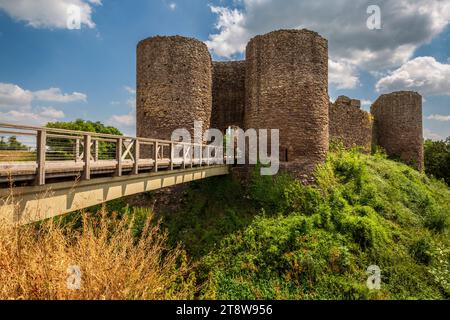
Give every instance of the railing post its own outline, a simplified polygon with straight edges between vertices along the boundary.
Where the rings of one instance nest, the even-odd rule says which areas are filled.
[[[182,168],[185,169],[186,167],[186,156],[187,150],[186,152],[187,147],[186,149],[186,144],[184,144],[182,145],[183,161]]]
[[[199,164],[200,168],[202,166],[203,156],[203,146],[204,145],[200,144],[200,149],[199,160]]]
[[[46,150],[46,131],[44,130],[38,130],[37,133],[37,142],[36,146],[37,156],[37,165],[36,184],[39,185],[44,185],[45,183],[45,172]]]
[[[99,144],[97,139],[93,140],[94,153],[94,157],[93,157],[95,162],[98,162],[99,158]]]
[[[196,148],[194,144],[190,145],[190,153],[189,153],[191,157],[190,158],[190,168],[193,168],[194,165],[195,155],[196,157],[195,152]]]
[[[91,137],[89,134],[85,134],[84,137],[84,158],[83,156],[84,164],[84,168],[82,178],[84,180],[90,180],[90,168],[91,148]]]
[[[80,139],[77,138],[75,142],[75,147],[74,145],[75,151],[74,149],[75,156],[75,160],[76,162],[80,161]]]
[[[158,172],[158,142],[154,142],[154,163],[153,172]]]
[[[170,144],[170,170],[173,170],[174,168],[174,144],[172,141]]]
[[[137,175],[139,172],[139,167],[140,149],[140,144],[138,139],[136,137],[134,148],[134,161],[133,170],[133,174]]]
[[[116,159],[117,163],[116,170],[116,176],[120,177],[121,175],[122,177],[122,152],[123,140],[122,138],[118,138],[116,144]]]
[[[210,147],[208,144],[206,147],[207,154],[207,158],[206,163],[208,167],[210,164]]]

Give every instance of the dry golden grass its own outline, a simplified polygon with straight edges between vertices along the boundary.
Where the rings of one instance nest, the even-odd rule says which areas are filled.
[[[184,253],[180,248],[168,249],[166,243],[166,235],[156,226],[151,223],[151,217],[148,218],[139,237],[136,233],[134,220],[127,215],[121,218],[108,216],[103,210],[96,216],[82,215],[82,227],[75,228],[54,220],[48,221],[40,225],[16,226],[0,225],[0,299],[182,299],[191,299],[195,290],[195,280],[191,272],[191,267],[187,261]],[[68,269],[71,266],[79,266],[81,273],[80,290],[69,289],[67,282],[70,276]]]

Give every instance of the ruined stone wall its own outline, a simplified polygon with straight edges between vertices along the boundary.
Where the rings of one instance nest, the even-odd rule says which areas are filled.
[[[328,41],[315,32],[304,30],[280,30],[256,37],[248,43],[246,53],[247,68],[246,75],[246,97],[245,128],[255,128],[280,129],[280,160],[289,162],[289,170],[302,179],[311,175],[317,165],[325,160],[328,149],[328,111],[329,107],[328,88]]]
[[[245,95],[245,74],[246,66],[245,61],[231,61],[229,62],[213,62],[212,108],[211,123],[211,127],[224,131],[229,126],[237,126],[244,129]]]
[[[345,148],[357,147],[361,147],[365,152],[371,152],[373,123],[372,116],[367,112],[360,109],[361,104],[359,100],[349,98],[344,96],[340,96],[335,103],[330,103],[329,116],[329,129],[330,141],[342,142]]]
[[[190,130],[192,137],[194,120],[204,121],[204,130],[209,127],[212,107],[212,64],[209,52],[205,44],[197,40],[178,36],[164,37],[157,36],[140,41],[137,48],[137,135],[141,137],[147,137],[163,139],[170,139],[173,131],[178,128],[185,128]]]
[[[389,156],[398,157],[405,162],[422,171],[424,165],[423,142],[422,113],[422,96],[415,92],[403,91],[387,94],[381,95],[371,107],[371,112],[375,120],[374,126],[375,136],[375,143],[384,148]]]

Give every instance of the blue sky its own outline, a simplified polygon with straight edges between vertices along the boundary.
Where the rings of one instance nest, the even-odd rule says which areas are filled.
[[[426,137],[437,139],[450,136],[450,1],[408,0],[361,1],[358,5],[348,0],[336,2],[325,0],[310,1],[292,0],[232,0],[228,1],[184,0],[0,0],[0,121],[43,125],[48,121],[77,119],[98,120],[118,127],[127,134],[134,134],[135,49],[139,40],[154,35],[183,35],[197,38],[207,43],[214,59],[241,59],[244,55],[245,43],[254,35],[276,29],[306,27],[317,31],[329,39],[330,59],[330,98],[343,94],[363,100],[363,108],[368,110],[371,104],[381,93],[403,89],[419,91],[424,97],[424,132]],[[66,28],[67,6],[73,4],[81,6],[83,14],[79,31]],[[374,3],[381,7],[381,30],[369,30],[366,26],[367,6]]]

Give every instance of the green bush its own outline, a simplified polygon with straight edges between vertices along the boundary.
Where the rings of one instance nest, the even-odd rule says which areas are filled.
[[[446,140],[442,141],[438,141],[426,140],[424,146],[424,151],[425,169],[426,173],[439,179],[443,179],[450,186],[450,136]]]

